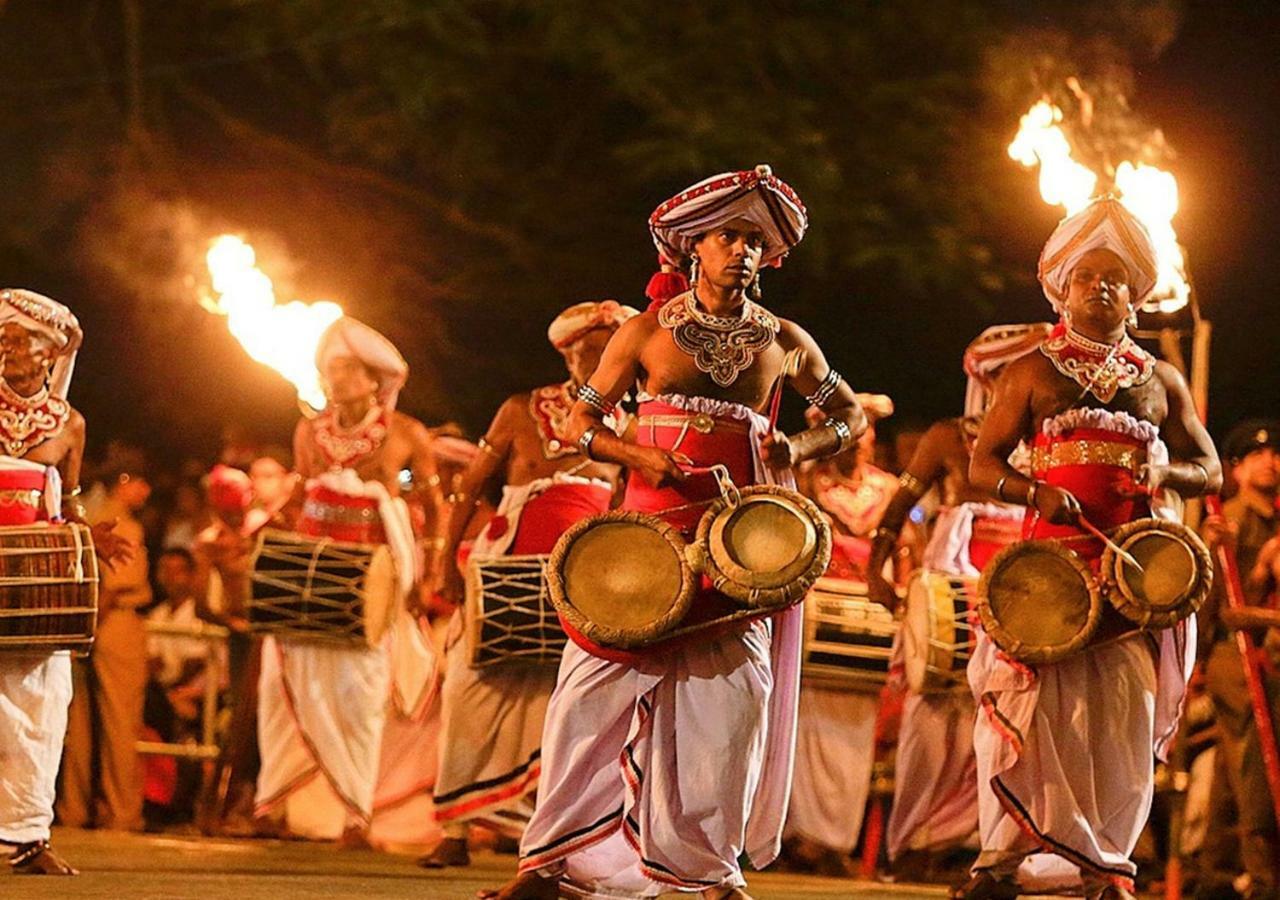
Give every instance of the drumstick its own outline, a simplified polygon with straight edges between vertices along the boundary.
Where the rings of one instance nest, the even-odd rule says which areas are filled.
[[[1140,573],[1145,572],[1144,567],[1132,555],[1117,544],[1106,534],[1090,522],[1082,515],[1077,516],[1078,523],[1095,537],[1101,540],[1128,564],[1134,567]]]
[[[1243,607],[1239,608],[1227,608],[1220,610],[1219,615],[1223,624],[1232,629],[1272,627],[1280,628],[1280,610],[1261,607]]]

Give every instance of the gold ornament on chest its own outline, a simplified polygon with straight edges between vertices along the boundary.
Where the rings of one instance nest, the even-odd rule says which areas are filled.
[[[720,387],[730,387],[742,372],[753,364],[758,354],[773,343],[780,329],[779,321],[767,310],[749,300],[744,300],[741,313],[736,316],[717,316],[706,313],[697,308],[691,291],[668,302],[658,313],[659,325],[670,331],[677,348],[692,358],[697,369],[706,374]]]
[[[46,389],[31,397],[23,397],[11,389],[8,384],[0,379],[0,448],[9,456],[22,457],[36,446],[58,434],[64,426],[70,414],[70,406],[65,400],[50,395]]]

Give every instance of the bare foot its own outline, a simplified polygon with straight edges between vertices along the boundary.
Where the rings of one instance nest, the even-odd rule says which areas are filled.
[[[461,838],[444,838],[428,853],[417,859],[417,866],[430,869],[468,866],[470,862],[469,854],[466,840]]]
[[[535,872],[526,872],[497,890],[483,890],[476,893],[479,900],[558,900],[560,877],[544,877]]]
[[[68,876],[79,875],[78,871],[55,854],[47,841],[37,841],[19,846],[11,856],[9,862],[15,875],[59,875]]]
[[[338,844],[339,848],[345,850],[372,850],[373,846],[364,827],[353,825],[346,828],[339,839]]]

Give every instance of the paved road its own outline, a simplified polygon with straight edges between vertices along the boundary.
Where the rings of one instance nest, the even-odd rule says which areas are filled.
[[[54,844],[83,873],[77,878],[23,878],[0,873],[0,898],[111,898],[117,900],[291,900],[295,898],[424,898],[454,900],[473,897],[476,889],[501,883],[514,869],[514,858],[480,852],[469,869],[428,872],[415,866],[411,857],[369,852],[340,851],[332,846],[312,843],[152,836],[59,829],[54,834]],[[940,898],[946,891],[941,887],[878,884],[762,872],[751,877],[751,891],[760,900],[807,900],[811,898]]]

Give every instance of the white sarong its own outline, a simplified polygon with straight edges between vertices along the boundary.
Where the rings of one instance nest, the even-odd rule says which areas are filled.
[[[593,888],[645,896],[745,884],[738,860],[744,852],[758,868],[769,864],[779,853],[794,756],[803,610],[798,605],[766,621],[758,621],[719,638],[693,642],[630,666],[596,657],[571,642],[566,648],[547,712],[537,808],[521,841],[521,872],[541,870]],[[666,395],[660,399],[693,413],[742,419],[748,426],[757,483],[775,481],[758,456],[758,445],[768,428],[768,420],[745,407],[703,398]]]
[[[52,820],[57,778],[67,725],[68,709],[72,694],[71,660],[67,651],[32,655],[13,653],[0,654],[0,842],[18,844],[49,839]]]

